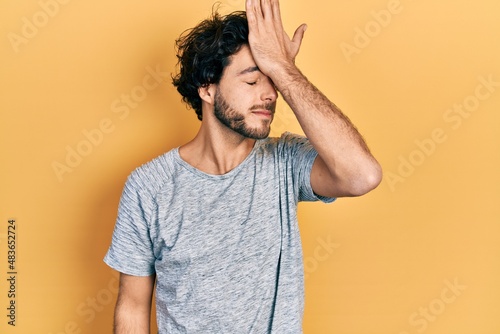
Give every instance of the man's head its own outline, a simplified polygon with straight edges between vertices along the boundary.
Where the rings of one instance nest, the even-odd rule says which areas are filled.
[[[198,93],[199,88],[220,82],[224,69],[230,63],[230,56],[238,52],[243,45],[248,45],[248,24],[245,12],[235,12],[223,17],[215,12],[211,18],[203,21],[192,29],[188,30],[176,41],[179,72],[173,79],[173,84],[182,96],[184,101],[194,109],[199,119],[202,120],[202,101]]]
[[[221,17],[216,13],[209,19],[202,22],[197,26],[189,31],[177,41],[180,72],[172,81],[185,100],[196,112],[201,121],[204,113],[210,112],[221,124],[245,137],[260,139],[268,136],[274,113],[277,93],[271,80],[259,70],[254,60],[248,45],[248,23],[244,12],[237,12]]]

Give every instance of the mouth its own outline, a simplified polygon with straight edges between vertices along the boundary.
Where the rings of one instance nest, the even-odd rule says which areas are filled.
[[[252,113],[261,118],[268,119],[272,119],[274,115],[275,111],[276,104],[275,103],[264,103],[259,105],[255,105],[251,108],[250,109]]]
[[[252,113],[257,115],[258,116],[267,118],[271,118],[273,116],[273,112],[269,110],[256,110],[252,111]]]

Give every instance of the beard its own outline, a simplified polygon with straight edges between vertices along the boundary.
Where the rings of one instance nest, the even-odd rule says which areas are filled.
[[[239,134],[245,137],[253,139],[263,139],[268,137],[271,129],[270,124],[273,120],[262,120],[262,126],[254,128],[248,126],[245,120],[244,114],[239,112],[230,106],[217,88],[214,98],[214,114],[219,121],[227,127]],[[270,110],[274,115],[276,103],[267,103],[269,104],[255,105],[249,109],[253,110],[261,109]]]

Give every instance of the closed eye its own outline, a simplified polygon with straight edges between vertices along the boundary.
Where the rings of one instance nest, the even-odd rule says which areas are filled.
[[[256,82],[247,82],[247,84],[252,86],[256,84]]]

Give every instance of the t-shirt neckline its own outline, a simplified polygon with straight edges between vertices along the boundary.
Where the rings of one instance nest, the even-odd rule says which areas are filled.
[[[192,173],[196,175],[204,178],[215,179],[222,179],[229,178],[238,173],[248,162],[255,154],[256,151],[261,144],[262,140],[256,140],[254,146],[250,152],[241,163],[227,173],[219,175],[217,174],[212,174],[204,172],[193,166],[187,162],[180,156],[179,151],[179,147],[176,147],[173,151],[173,156],[175,161],[182,167],[186,169]]]

